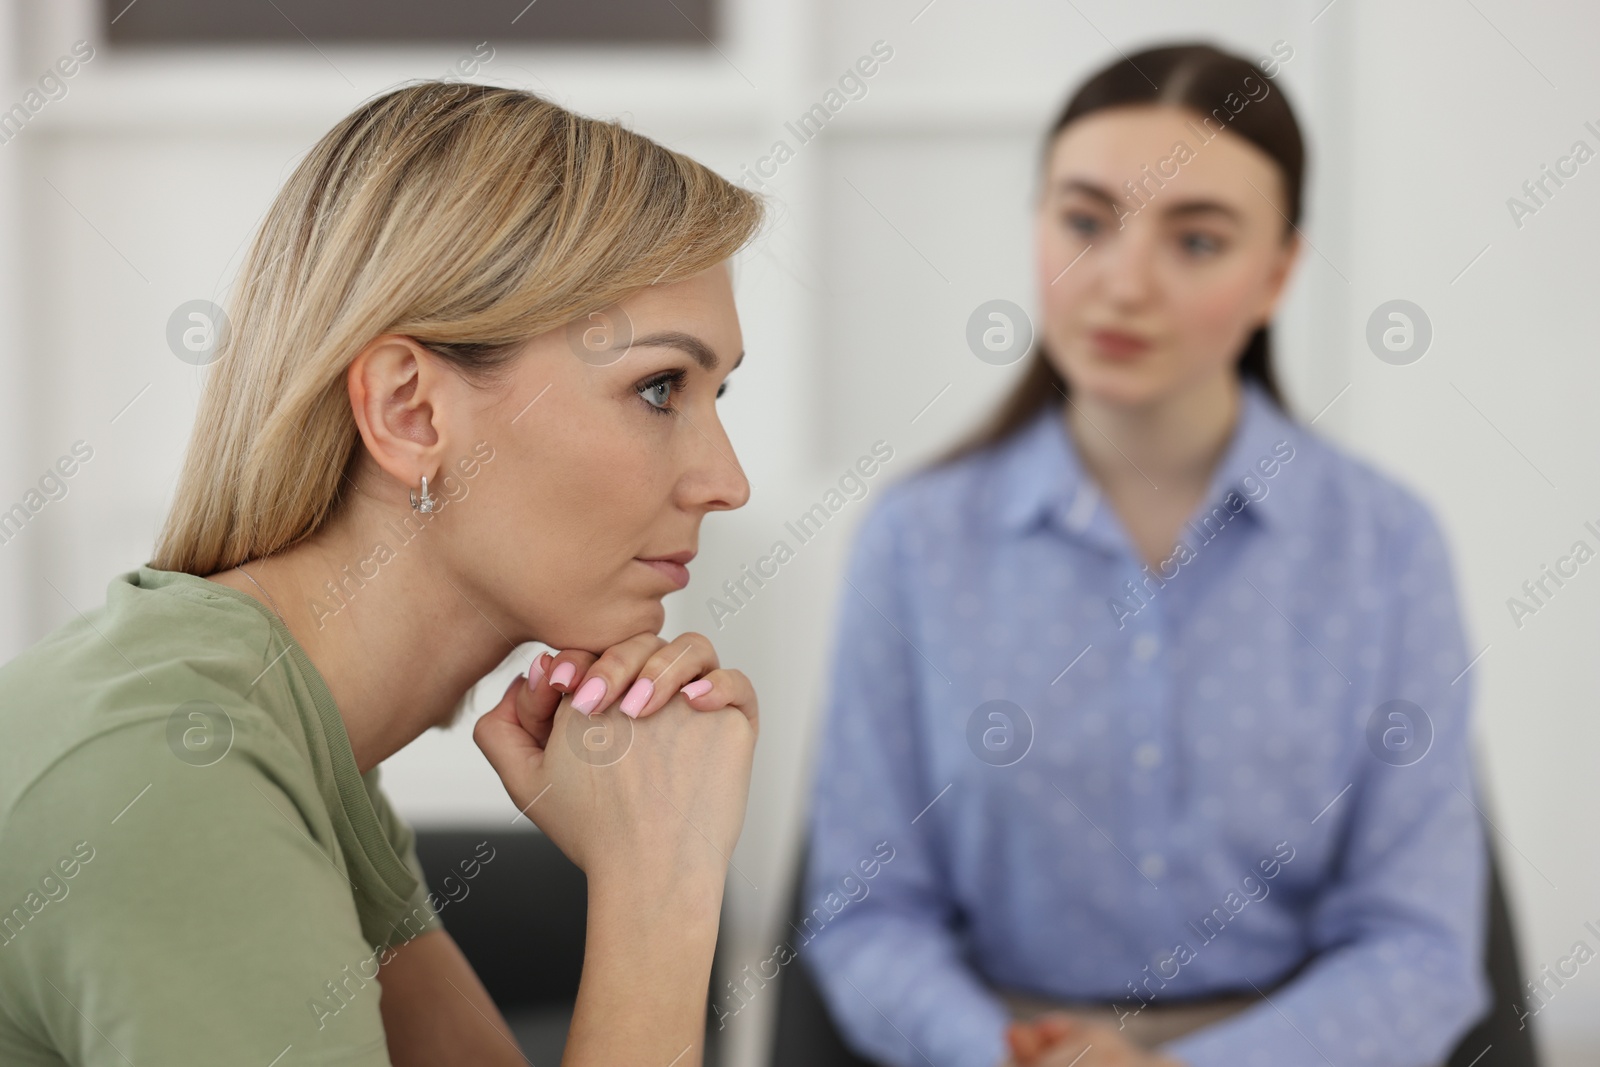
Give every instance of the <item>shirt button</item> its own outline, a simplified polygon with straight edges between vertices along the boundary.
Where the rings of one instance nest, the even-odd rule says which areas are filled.
[[[1156,766],[1161,760],[1161,751],[1158,745],[1150,742],[1141,743],[1134,751],[1134,760],[1139,767],[1147,769]]]
[[[1139,866],[1143,874],[1151,880],[1157,880],[1165,874],[1165,864],[1164,857],[1157,853],[1147,853],[1141,858]]]
[[[1134,639],[1132,647],[1134,656],[1144,663],[1154,658],[1159,648],[1159,640],[1150,634],[1141,634]]]

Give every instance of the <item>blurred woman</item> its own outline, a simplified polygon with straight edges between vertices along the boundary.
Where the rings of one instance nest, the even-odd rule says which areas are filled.
[[[1075,92],[1047,136],[1034,230],[1039,343],[1012,394],[972,442],[884,494],[863,523],[841,595],[829,707],[816,773],[802,953],[849,1043],[881,1063],[990,1066],[1006,1061],[1011,1020],[1044,1018],[1017,1050],[1037,1064],[1362,1065],[1438,1064],[1488,1002],[1480,964],[1486,863],[1468,751],[1468,662],[1445,546],[1419,499],[1288,416],[1272,370],[1268,328],[1300,249],[1304,147],[1292,110],[1271,78],[1284,54],[1258,66],[1205,45],[1146,50],[1105,67]]]
[[[662,641],[662,596],[683,586],[705,514],[743,506],[750,492],[714,406],[743,351],[727,260],[757,229],[759,202],[701,165],[615,124],[583,118],[525,91],[427,81],[364,104],[314,145],[277,196],[247,258],[154,559],[110,581],[106,600],[0,669],[0,900],[8,911],[0,954],[0,1061],[9,1064],[524,1064],[506,1023],[438,918],[407,828],[378,787],[378,764],[431,727],[450,722],[471,687],[526,641],[551,644],[473,733],[515,804],[588,874],[588,938],[565,1064],[701,1062],[706,997],[727,861],[742,824],[759,709],[751,685],[697,633]],[[592,759],[584,714],[636,718],[628,759]]]

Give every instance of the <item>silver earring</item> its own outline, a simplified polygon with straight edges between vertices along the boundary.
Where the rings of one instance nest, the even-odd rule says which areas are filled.
[[[435,512],[437,500],[430,496],[428,490],[428,478],[424,475],[421,480],[421,492],[420,501],[416,490],[409,490],[410,504],[414,510],[425,513]]]

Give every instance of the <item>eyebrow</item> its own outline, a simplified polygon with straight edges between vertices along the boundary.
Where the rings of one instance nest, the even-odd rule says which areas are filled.
[[[719,365],[719,359],[709,346],[697,336],[680,331],[663,331],[635,338],[632,343],[632,347],[667,347],[676,348],[691,356],[700,367],[708,372],[714,372]],[[745,354],[742,350],[732,366],[735,370],[743,360]]]
[[[1191,199],[1177,202],[1165,208],[1164,214],[1170,217],[1181,217],[1213,213],[1220,214],[1237,223],[1243,223],[1242,215],[1234,208],[1217,200]],[[1111,207],[1121,206],[1121,201],[1101,186],[1079,179],[1069,179],[1058,183],[1056,187],[1058,193],[1080,192]]]

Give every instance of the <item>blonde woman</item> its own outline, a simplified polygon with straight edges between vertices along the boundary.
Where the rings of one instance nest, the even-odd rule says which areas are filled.
[[[741,828],[759,711],[751,685],[697,633],[663,641],[661,596],[683,586],[704,515],[741,506],[750,492],[714,406],[742,350],[727,261],[759,226],[759,201],[697,163],[626,130],[511,89],[429,82],[394,91],[359,108],[314,145],[277,197],[248,256],[155,557],[110,582],[105,605],[70,622],[0,670],[0,1061],[10,1064],[522,1064],[506,1024],[434,913],[408,830],[378,788],[378,764],[432,726],[450,723],[467,690],[525,641],[551,644],[473,732],[512,800],[588,874],[586,959],[564,1063],[698,1063],[726,861]],[[632,739],[624,759],[595,758],[583,741],[589,714]]]

